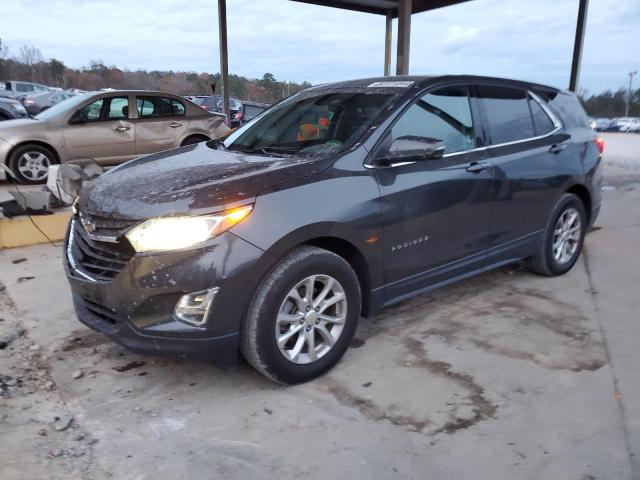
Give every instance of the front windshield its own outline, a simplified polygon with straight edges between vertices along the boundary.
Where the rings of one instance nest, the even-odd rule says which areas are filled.
[[[224,145],[228,150],[262,154],[275,153],[297,155],[321,155],[338,152],[351,146],[365,131],[397,95],[389,93],[363,93],[362,91],[344,92],[310,91],[296,95],[274,106],[263,114],[233,133],[224,141]]]
[[[54,119],[61,115],[66,113],[78,107],[94,94],[80,94],[62,101],[56,104],[36,115],[35,118],[46,121]]]

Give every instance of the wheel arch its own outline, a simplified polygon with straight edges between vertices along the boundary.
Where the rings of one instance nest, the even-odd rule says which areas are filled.
[[[369,311],[371,284],[372,280],[371,275],[366,259],[360,250],[352,243],[342,238],[330,236],[324,236],[310,239],[296,246],[306,245],[318,247],[332,252],[346,260],[353,269],[357,276],[360,284],[361,294],[361,314],[368,317]]]
[[[28,140],[19,143],[12,147],[8,153],[5,160],[6,165],[13,154],[18,148],[28,145],[36,145],[48,149],[54,155],[54,159],[57,164],[61,164],[60,156],[56,149],[50,144],[46,142],[38,140]]]
[[[189,135],[185,136],[182,140],[180,144],[180,146],[184,146],[186,141],[193,138],[201,138],[203,142],[204,141],[208,141],[212,139],[208,135],[201,133],[190,133]]]
[[[566,189],[565,193],[570,193],[576,195],[580,199],[584,206],[587,217],[587,224],[590,224],[592,213],[592,203],[591,194],[586,186],[579,184],[575,184]]]

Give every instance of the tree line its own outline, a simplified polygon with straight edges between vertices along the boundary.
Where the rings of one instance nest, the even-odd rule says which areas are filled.
[[[78,69],[67,67],[60,59],[45,59],[38,48],[26,45],[20,47],[16,55],[10,55],[8,47],[0,40],[0,80],[17,80],[30,81],[68,89],[74,88],[91,91],[104,88],[156,90],[182,95],[206,95],[212,93],[212,85],[216,86],[216,93],[220,93],[220,74],[173,71],[124,70],[113,66],[107,66],[101,61],[91,61],[89,66]],[[232,74],[228,77],[231,96],[250,101],[273,103],[312,85],[305,81],[300,83],[279,81],[270,73],[265,73],[261,79],[250,79],[243,76]],[[610,90],[597,94],[590,95],[585,91],[581,91],[580,98],[588,114],[595,117],[618,117],[624,115],[628,90],[621,88],[615,92]],[[629,116],[640,116],[640,88],[632,92]]]
[[[10,55],[9,48],[0,41],[0,81],[11,80],[18,80],[34,82],[65,89],[76,89],[94,91],[102,88],[155,90],[181,95],[212,95],[212,86],[216,86],[216,94],[221,93],[220,74],[155,70],[151,71],[141,70],[132,71],[112,66],[108,66],[98,60],[91,61],[89,66],[77,69],[66,66],[61,60],[44,58],[40,50],[32,46],[22,46],[15,55]],[[272,73],[265,73],[261,79],[250,79],[243,76],[233,74],[229,75],[230,96],[249,101],[272,103],[311,86],[309,82],[290,82],[278,81]]]

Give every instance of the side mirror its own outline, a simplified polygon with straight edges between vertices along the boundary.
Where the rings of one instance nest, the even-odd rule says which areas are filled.
[[[81,112],[76,112],[70,119],[68,123],[72,125],[82,124],[86,123],[86,119],[79,113]]]
[[[397,163],[440,159],[444,157],[445,145],[441,140],[425,137],[407,135],[394,139],[386,149],[384,144],[375,157],[376,163],[386,166],[390,166]]]

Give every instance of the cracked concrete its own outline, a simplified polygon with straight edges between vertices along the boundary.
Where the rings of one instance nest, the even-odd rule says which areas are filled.
[[[605,192],[602,214],[586,241],[586,254],[567,276],[549,279],[533,275],[521,266],[507,267],[390,307],[371,320],[363,319],[351,348],[336,369],[312,383],[288,388],[272,384],[243,364],[227,372],[208,365],[132,354],[79,324],[74,316],[58,249],[46,246],[0,251],[0,338],[24,328],[0,353],[0,479],[9,480],[28,478],[134,479],[195,478],[287,478],[304,475],[309,478],[494,479],[640,479],[640,378],[637,374],[639,326],[635,319],[640,306],[640,265],[637,253],[640,219],[640,136],[607,134],[607,154],[613,159],[607,166],[605,184],[616,188]],[[55,431],[52,418],[64,411],[75,417],[68,430]]]

